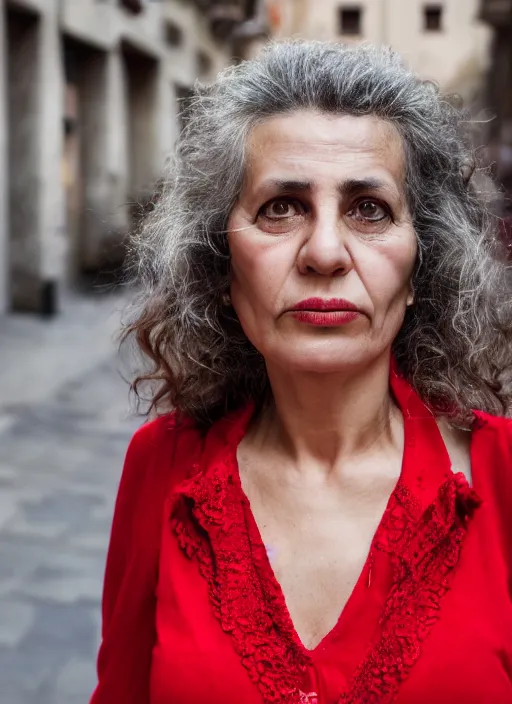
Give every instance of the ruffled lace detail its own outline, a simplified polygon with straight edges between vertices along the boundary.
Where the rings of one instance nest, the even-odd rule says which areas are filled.
[[[201,575],[207,580],[212,609],[223,630],[231,636],[235,648],[252,681],[258,686],[266,704],[276,703],[297,704],[304,701],[300,686],[309,663],[308,658],[297,649],[279,626],[272,605],[272,587],[266,584],[264,594],[255,566],[260,556],[253,554],[249,539],[242,502],[233,480],[232,470],[226,461],[208,469],[208,477],[206,482],[201,471],[178,487],[182,500],[175,503],[172,511],[171,524],[180,546],[186,555],[197,560]]]
[[[418,516],[419,505],[408,490],[399,483],[392,496],[382,525],[375,542],[375,548],[390,553],[394,569],[393,582],[380,622],[379,636],[354,674],[349,691],[340,697],[339,704],[390,704],[394,699],[400,685],[420,656],[422,643],[439,618],[442,599],[449,589],[455,568],[458,563],[469,520],[480,503],[478,496],[469,486],[463,474],[457,474],[446,481],[441,487],[435,501],[422,516]]]
[[[177,488],[172,508],[171,525],[182,550],[189,558],[197,560],[201,574],[208,583],[212,609],[223,630],[231,636],[235,648],[252,681],[257,685],[266,704],[276,703],[297,704],[304,701],[303,682],[311,661],[305,649],[301,647],[290,620],[283,612],[279,586],[274,578],[261,568],[264,557],[264,546],[251,543],[245,517],[242,494],[234,478],[234,460],[224,459],[202,470],[195,466],[190,477]],[[393,568],[393,583],[382,614],[376,639],[354,674],[348,691],[340,694],[339,704],[391,704],[400,685],[420,656],[422,644],[439,617],[442,599],[448,590],[458,561],[470,518],[480,502],[462,474],[450,476],[441,487],[434,502],[423,512],[413,495],[399,482],[392,495],[372,548],[389,553]]]

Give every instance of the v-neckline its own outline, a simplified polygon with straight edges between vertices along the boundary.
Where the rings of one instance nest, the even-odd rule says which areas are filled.
[[[302,640],[295,625],[288,606],[284,592],[273,568],[262,536],[248,497],[243,488],[237,457],[238,443],[234,449],[233,468],[233,478],[243,505],[247,531],[257,573],[264,593],[268,595],[274,618],[279,626],[281,633],[307,658],[312,658],[327,647],[340,631],[345,621],[350,618],[358,594],[363,587],[367,588],[376,546],[382,539],[388,513],[391,505],[395,502],[399,488],[404,488],[411,493],[411,503],[410,510],[419,518],[420,506],[426,508],[437,491],[441,478],[447,478],[452,474],[450,458],[441,433],[433,416],[412,390],[410,386],[392,369],[390,373],[390,387],[403,418],[403,448],[400,474],[394,487],[389,496],[384,510],[371,541],[369,549],[360,573],[332,628],[324,634],[314,647],[308,648]],[[418,473],[416,432],[414,426],[417,420],[426,421],[430,432],[431,448],[435,453],[438,462],[442,459],[441,466],[437,465],[435,475],[428,483],[431,487],[425,487],[424,480]],[[414,504],[418,488],[415,484],[419,481],[422,490],[431,488],[432,492],[428,491],[428,497],[418,501],[419,506]]]
[[[168,504],[171,527],[184,554],[198,563],[200,574],[206,580],[213,613],[230,639],[252,681],[259,687],[265,704],[280,701],[297,704],[304,701],[303,693],[311,690],[310,674],[315,672],[317,654],[336,663],[346,683],[338,682],[339,704],[356,704],[369,691],[393,694],[420,656],[421,644],[439,617],[439,605],[450,584],[470,520],[481,502],[462,474],[453,474],[448,453],[435,419],[407,382],[392,369],[389,384],[404,418],[404,450],[401,473],[373,541],[376,567],[372,567],[372,590],[360,592],[368,560],[333,629],[310,651],[303,645],[293,625],[280,585],[275,577],[259,531],[252,536],[251,513],[247,511],[236,460],[237,450],[255,410],[252,403],[220,421],[202,440],[198,461],[191,464],[187,477],[174,488]],[[343,630],[333,651],[332,640],[351,611],[350,634]],[[356,592],[361,595],[359,611],[352,609]],[[367,599],[368,593],[378,594],[378,599]]]
[[[251,508],[249,500],[244,491],[242,498],[246,520],[246,524],[254,560],[264,594],[275,594],[272,600],[274,617],[280,628],[280,632],[300,650],[305,657],[312,658],[319,652],[324,649],[340,630],[341,625],[350,613],[352,603],[356,594],[367,581],[376,537],[380,532],[384,516],[380,520],[362,569],[350,594],[333,626],[319,641],[314,647],[308,648],[304,643],[295,625],[288,606],[284,592],[271,564],[268,554],[257,523]],[[390,504],[388,499],[386,511]],[[241,484],[239,489],[243,492]]]

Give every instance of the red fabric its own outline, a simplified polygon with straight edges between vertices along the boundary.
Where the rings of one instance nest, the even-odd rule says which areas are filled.
[[[239,479],[235,453],[252,413],[251,407],[217,423],[204,438],[187,421],[180,425],[172,415],[147,424],[136,433],[128,451],[115,512],[105,580],[103,614],[103,639],[98,661],[99,683],[90,704],[269,704],[273,702],[321,704],[512,704],[512,421],[477,413],[471,448],[472,489],[461,474],[454,474],[435,420],[407,384],[392,373],[392,388],[404,415],[405,447],[402,473],[374,539],[364,570],[336,626],[312,652],[305,649],[297,636]]]

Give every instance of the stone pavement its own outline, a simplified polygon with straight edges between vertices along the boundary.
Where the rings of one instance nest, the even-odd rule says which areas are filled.
[[[72,301],[60,318],[50,322],[24,316],[9,317],[0,323],[0,704],[87,704],[95,680],[95,658],[99,640],[101,587],[114,499],[127,443],[141,419],[129,414],[127,386],[121,377],[112,334],[118,325],[118,316],[110,313],[124,302],[122,298],[114,295]]]

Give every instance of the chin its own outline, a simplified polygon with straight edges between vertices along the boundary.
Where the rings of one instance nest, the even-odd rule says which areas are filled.
[[[307,373],[331,374],[343,372],[368,363],[378,356],[379,351],[373,351],[361,344],[344,344],[338,341],[334,344],[309,346],[302,344],[295,345],[293,351],[288,349],[279,356],[278,364],[286,370]]]

